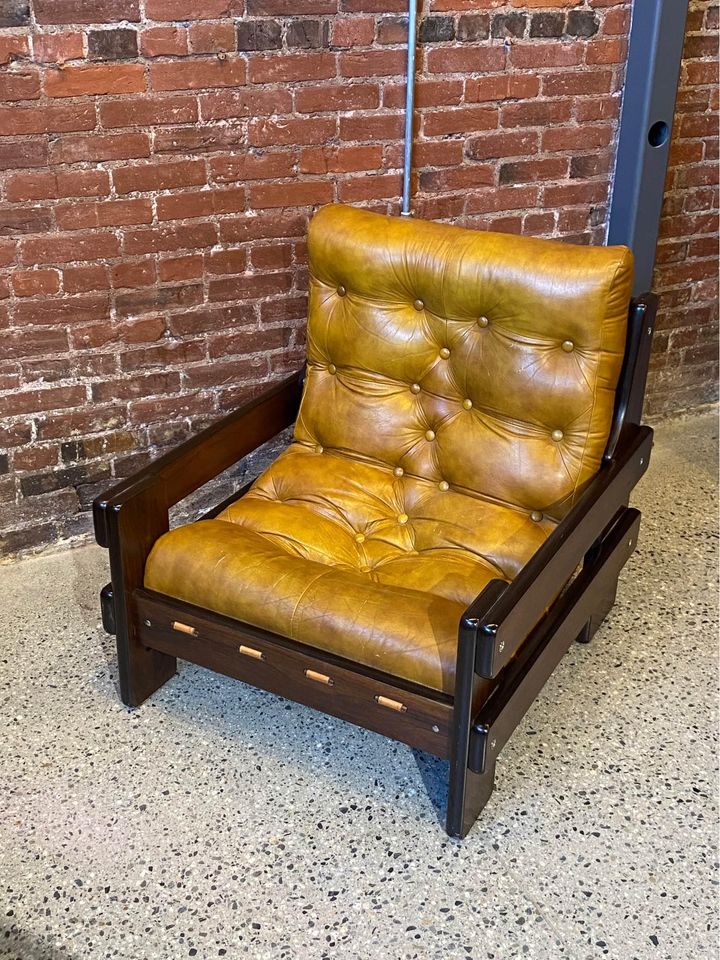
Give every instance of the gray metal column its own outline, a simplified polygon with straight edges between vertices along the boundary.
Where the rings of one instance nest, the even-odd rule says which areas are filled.
[[[411,216],[410,199],[412,164],[412,150],[414,115],[415,64],[417,41],[417,0],[409,0],[408,11],[407,73],[406,78],[405,134],[404,147],[404,159],[401,216]]]
[[[688,8],[688,0],[633,0],[632,22],[608,232],[608,244],[625,244],[633,250],[636,263],[635,294],[650,290],[658,235]]]

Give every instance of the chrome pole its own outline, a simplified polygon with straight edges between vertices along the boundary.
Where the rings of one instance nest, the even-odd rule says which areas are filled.
[[[401,216],[408,217],[412,215],[410,208],[410,198],[412,163],[412,147],[414,112],[415,58],[416,60],[417,30],[417,0],[409,0],[408,19],[407,67],[406,86],[405,129],[403,181]]]

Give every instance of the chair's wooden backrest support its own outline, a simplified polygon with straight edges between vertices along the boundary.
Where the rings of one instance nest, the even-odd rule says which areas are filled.
[[[626,248],[588,247],[463,229],[431,222],[392,218],[343,206],[330,206],[318,212],[310,227],[310,291],[307,380],[296,429],[297,440],[525,510],[538,517],[560,519],[601,463],[611,426],[617,384],[623,361],[632,278],[632,255]]]

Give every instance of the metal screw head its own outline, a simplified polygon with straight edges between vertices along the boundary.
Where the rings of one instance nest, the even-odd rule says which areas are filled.
[[[633,546],[633,541],[631,538],[628,543],[628,546],[631,547]]]
[[[645,461],[644,462],[644,458],[641,458],[640,461],[640,465],[643,466]]]
[[[652,327],[650,326],[648,326],[647,330],[647,334],[650,335],[652,334]]]
[[[148,627],[152,627],[152,623],[149,619],[145,619],[144,621],[144,625]]]
[[[505,647],[505,641],[501,640],[498,645],[498,652],[501,653],[504,651]]]
[[[497,745],[497,740],[495,739],[493,739],[490,744],[490,749],[494,751]]]
[[[440,729],[439,726],[434,724],[431,728],[433,733],[439,733]]]

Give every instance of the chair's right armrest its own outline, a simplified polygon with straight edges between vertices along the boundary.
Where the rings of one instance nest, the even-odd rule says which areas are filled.
[[[649,427],[630,424],[624,428],[614,458],[603,465],[572,508],[512,582],[499,591],[493,603],[488,605],[488,595],[484,590],[466,610],[461,621],[461,629],[476,631],[477,652],[476,673],[491,680],[510,661],[539,620],[555,600],[559,589],[565,584],[621,508],[626,505],[629,494],[647,469],[652,448],[653,432]]]

